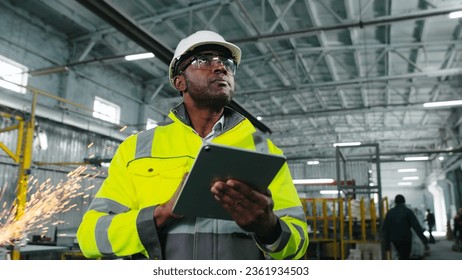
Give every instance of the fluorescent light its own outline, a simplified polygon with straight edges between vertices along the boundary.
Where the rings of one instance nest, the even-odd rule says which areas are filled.
[[[303,185],[316,184],[331,184],[335,182],[335,180],[333,179],[327,178],[323,178],[325,179],[294,179],[293,182],[295,184]]]
[[[441,155],[439,158],[440,161],[443,161],[444,159],[443,155],[442,157]]]
[[[307,164],[310,165],[318,165],[319,163],[319,161],[315,160],[311,161],[307,161]]]
[[[420,178],[417,176],[409,176],[407,177],[403,177],[402,180],[417,180]]]
[[[334,143],[333,146],[336,147],[344,147],[353,146],[357,146],[361,145],[361,142],[344,142],[342,143]]]
[[[455,106],[462,106],[462,100],[452,100],[450,101],[430,102],[425,103],[422,105],[426,108],[444,107]]]
[[[457,12],[453,12],[449,14],[449,18],[452,19],[458,18],[462,17],[462,11],[455,11]]]
[[[429,160],[429,157],[427,156],[422,156],[420,157],[405,157],[405,159],[403,160],[408,161],[422,161]]]
[[[336,194],[336,196],[339,192],[338,190],[322,190],[321,189],[320,194]]]
[[[141,54],[128,55],[124,57],[125,60],[130,61],[143,59],[152,58],[154,57],[154,54],[152,53],[139,53]]]
[[[406,169],[398,169],[398,172],[401,173],[417,172],[417,169],[415,168],[408,168]]]
[[[398,185],[401,186],[407,186],[412,185],[412,182],[399,182]]]

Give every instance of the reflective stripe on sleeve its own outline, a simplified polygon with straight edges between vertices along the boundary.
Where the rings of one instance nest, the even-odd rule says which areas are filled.
[[[93,210],[99,212],[110,214],[117,214],[126,212],[130,210],[131,209],[113,200],[106,198],[100,198],[96,197],[91,203],[87,211]]]
[[[274,213],[279,217],[289,216],[304,222],[306,222],[306,217],[304,213],[303,208],[300,206],[296,206],[294,207],[286,208],[278,210],[275,210]]]
[[[293,224],[293,225],[297,230],[301,238],[299,245],[296,252],[295,252],[291,255],[286,257],[285,259],[289,259],[287,260],[293,259],[304,247],[306,241],[307,243],[307,241],[304,237],[304,231],[299,225]]]
[[[108,229],[114,217],[114,215],[106,215],[108,216],[103,216],[98,219],[95,229],[95,234],[96,242],[98,249],[102,254],[107,255],[113,255],[113,250],[108,238]]]
[[[109,214],[99,218],[96,224],[95,229],[95,236],[97,247],[101,254],[106,255],[113,255],[114,253],[108,237],[108,230],[113,218],[114,218],[114,214],[118,214],[127,212],[131,209],[113,200],[105,198],[100,198],[96,197],[92,202],[88,210],[88,211],[93,210],[99,212]]]

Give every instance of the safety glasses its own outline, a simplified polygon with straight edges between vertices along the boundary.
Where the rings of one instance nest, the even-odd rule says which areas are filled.
[[[195,55],[180,69],[178,75],[185,71],[190,65],[195,69],[200,69],[205,70],[212,69],[217,63],[223,65],[227,71],[235,75],[237,68],[237,64],[233,59],[215,54],[199,54]]]

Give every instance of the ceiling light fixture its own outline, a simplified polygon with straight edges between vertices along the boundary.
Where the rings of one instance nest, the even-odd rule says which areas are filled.
[[[148,53],[144,53],[129,55],[125,56],[124,59],[128,61],[138,60],[152,58],[156,56],[152,53],[150,52]]]
[[[342,143],[334,143],[333,146],[336,147],[343,147],[356,146],[360,146],[361,144],[361,142],[344,142]]]
[[[452,100],[450,101],[429,102],[425,103],[422,105],[426,108],[446,107],[457,106],[462,106],[462,100]]]
[[[407,161],[424,161],[429,160],[429,157],[427,156],[422,156],[418,157],[405,157],[404,160]]]
[[[412,185],[412,182],[399,182],[398,185],[401,186],[407,186]]]
[[[319,163],[319,161],[317,160],[313,160],[311,161],[307,161],[307,164],[310,165],[318,165]]]
[[[294,184],[301,185],[306,185],[323,184],[332,184],[336,181],[334,179],[326,178],[322,179],[294,179],[293,182]]]
[[[417,169],[415,168],[408,168],[406,169],[398,169],[398,172],[401,173],[417,172]]]
[[[337,195],[340,191],[336,190],[322,190],[321,189],[320,194],[333,194]]]
[[[403,177],[402,180],[417,180],[420,178],[417,176],[409,176],[407,177]]]
[[[452,12],[449,14],[449,18],[452,19],[458,18],[462,17],[462,11],[455,11],[457,12]]]

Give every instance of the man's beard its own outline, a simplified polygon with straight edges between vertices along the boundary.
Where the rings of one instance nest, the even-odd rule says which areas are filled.
[[[230,104],[232,99],[234,95],[234,90],[230,90],[228,94],[220,93],[222,94],[217,94],[209,93],[210,89],[208,88],[205,89],[205,93],[203,92],[199,93],[195,92],[192,93],[188,90],[191,88],[188,79],[186,82],[187,89],[185,90],[190,94],[191,98],[195,101],[196,106],[203,108],[211,108],[217,111],[221,110],[224,107]]]

